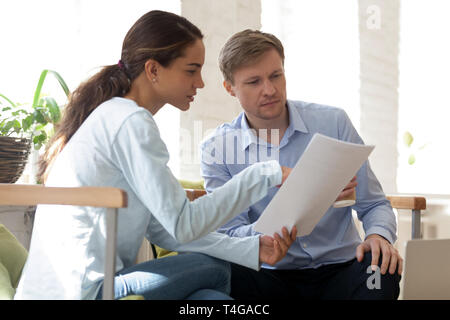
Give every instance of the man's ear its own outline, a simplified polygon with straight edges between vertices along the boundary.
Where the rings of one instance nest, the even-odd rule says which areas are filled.
[[[232,87],[232,85],[229,81],[225,80],[223,81],[223,85],[227,92],[232,96],[236,97],[235,93]]]

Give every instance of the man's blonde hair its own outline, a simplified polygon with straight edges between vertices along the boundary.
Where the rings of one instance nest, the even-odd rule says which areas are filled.
[[[219,58],[219,66],[225,80],[233,83],[233,73],[240,67],[250,64],[270,49],[276,49],[280,56],[284,66],[284,49],[282,43],[278,38],[271,34],[255,30],[246,29],[233,35],[225,44],[220,53]]]

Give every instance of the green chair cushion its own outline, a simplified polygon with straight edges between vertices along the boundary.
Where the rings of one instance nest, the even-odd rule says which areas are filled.
[[[194,181],[185,180],[179,179],[179,182],[184,189],[204,189],[204,180]]]
[[[11,296],[11,288],[13,289],[12,294],[13,295],[20,279],[21,274],[28,255],[27,251],[15,237],[4,225],[0,224],[0,296]],[[9,277],[9,285],[5,284],[5,283]]]
[[[12,300],[14,296],[15,292],[15,290],[12,286],[11,281],[8,270],[6,268],[1,262],[0,265],[0,300]]]

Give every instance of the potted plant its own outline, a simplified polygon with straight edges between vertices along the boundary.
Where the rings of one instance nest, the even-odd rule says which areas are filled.
[[[31,105],[14,103],[11,99],[0,93],[0,183],[15,183],[24,170],[32,144],[35,150],[39,150],[48,140],[54,131],[54,127],[59,121],[61,114],[61,107],[52,96],[42,95],[42,89],[46,78],[48,74],[53,75],[58,81],[66,96],[68,97],[70,92],[66,83],[62,77],[55,71],[45,69],[42,71],[37,85]]]

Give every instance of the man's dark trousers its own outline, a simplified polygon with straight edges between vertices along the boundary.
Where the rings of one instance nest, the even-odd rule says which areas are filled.
[[[358,262],[356,258],[348,262],[323,266],[316,269],[288,270],[274,270],[261,268],[259,272],[232,263],[231,296],[236,299],[316,299],[333,300],[337,299],[378,300],[396,300],[399,295],[399,284],[401,277],[397,271],[392,275],[387,271],[383,276],[379,268],[372,272],[371,263],[372,257],[371,252],[366,252],[362,262]],[[380,266],[382,261],[381,254],[377,265]]]

